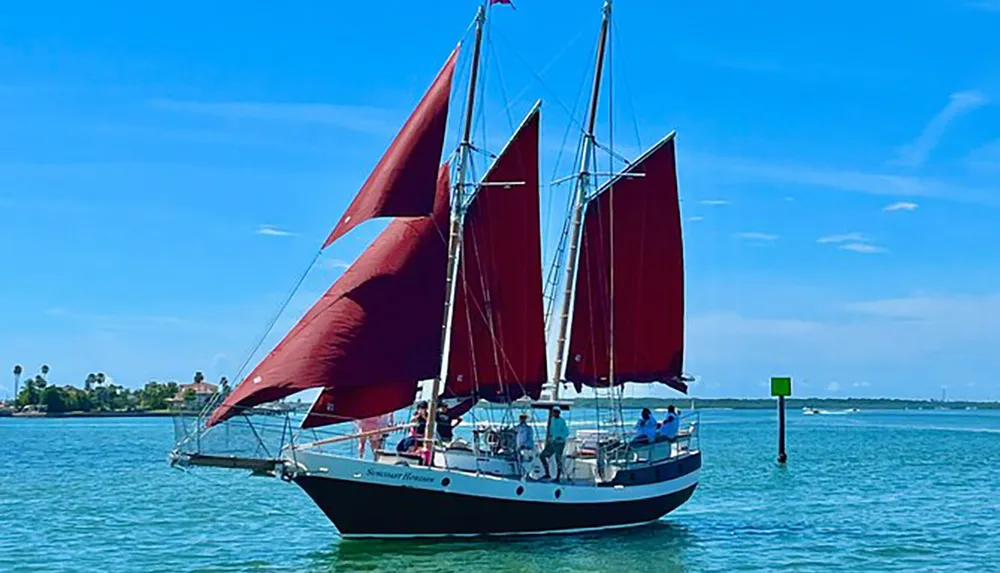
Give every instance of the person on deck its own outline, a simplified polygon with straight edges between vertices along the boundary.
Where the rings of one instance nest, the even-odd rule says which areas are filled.
[[[359,434],[368,434],[359,438],[358,453],[358,458],[364,458],[366,443],[370,444],[373,454],[382,448],[387,434],[378,432],[378,431],[389,427],[394,423],[393,418],[393,412],[369,418],[362,419],[355,422],[356,429]]]
[[[435,420],[436,431],[439,438],[445,444],[449,443],[454,439],[453,430],[462,420],[460,417],[452,418],[449,413],[448,405],[442,401],[439,405]]]
[[[567,440],[569,436],[569,431],[565,422],[561,417],[561,410],[559,406],[555,406],[551,411],[551,417],[549,421],[549,425],[544,448],[539,457],[545,473],[542,479],[551,479],[548,461],[551,457],[555,456],[556,466],[556,483],[560,480],[563,468],[563,454]]]
[[[397,446],[397,452],[403,453],[415,451],[425,436],[428,416],[428,405],[426,401],[422,401],[417,404],[416,412],[410,421],[411,430],[410,435],[403,439]]]
[[[521,452],[528,451],[534,455],[534,439],[533,428],[527,422],[528,416],[525,412],[519,415],[519,424],[515,427],[516,433],[516,449],[520,457],[524,457]]]
[[[659,436],[672,441],[677,437],[680,426],[680,412],[672,405],[670,405],[666,416],[658,431]]]
[[[643,408],[641,415],[635,426],[635,434],[632,441],[634,443],[651,443],[655,440],[657,432],[657,424],[649,408]]]

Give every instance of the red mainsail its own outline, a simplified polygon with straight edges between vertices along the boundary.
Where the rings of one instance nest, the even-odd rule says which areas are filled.
[[[681,381],[684,331],[684,283],[683,252],[674,138],[671,133],[627,169],[626,174],[642,174],[638,177],[622,176],[605,186],[586,208],[576,284],[565,379],[574,382],[578,392],[583,385],[603,387],[631,382],[661,382],[685,393],[688,387]]]
[[[364,221],[378,217],[404,217],[429,215],[435,203],[434,186],[445,138],[450,92],[458,49],[456,47],[412,114],[398,134],[323,245],[323,249]]]
[[[444,308],[450,188],[447,163],[439,169],[432,217],[395,219],[220,406],[213,413],[207,425],[212,426],[250,407],[285,397],[305,389],[323,387],[334,389],[335,405],[325,412],[334,416],[361,411],[374,415],[394,410],[412,402],[417,381],[438,375],[442,356],[440,332]],[[414,389],[403,402],[401,387],[405,383]]]
[[[547,377],[542,290],[539,206],[539,110],[537,106],[523,122],[488,172],[466,212],[452,322],[445,396],[476,397],[499,402],[511,401],[527,394],[536,400]]]

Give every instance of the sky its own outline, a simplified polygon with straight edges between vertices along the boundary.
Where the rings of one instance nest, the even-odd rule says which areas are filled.
[[[91,3],[39,0],[0,7],[0,247],[0,364],[23,364],[29,374],[48,363],[52,383],[81,385],[88,372],[102,371],[128,388],[153,380],[187,380],[199,369],[211,380],[234,375],[272,345],[378,233],[381,223],[367,223],[325,251],[256,353],[252,353],[267,325],[453,47],[469,36],[477,1],[248,3],[243,2]],[[765,396],[770,375],[791,375],[796,395],[932,398],[1000,399],[1000,129],[1000,3],[995,0],[776,2],[617,0],[608,73],[598,121],[599,141],[630,157],[676,129],[687,269],[686,371],[695,377],[693,396]],[[600,1],[519,0],[491,10],[475,132],[477,146],[496,152],[537,98],[542,100],[542,179],[549,182],[570,173],[600,22]],[[551,255],[565,199],[565,185],[541,190],[546,256]],[[460,58],[452,110],[460,109],[469,58]],[[0,397],[13,392],[10,374],[0,377]],[[448,147],[458,142],[458,123],[452,114]],[[641,387],[634,393],[670,396],[668,389]]]

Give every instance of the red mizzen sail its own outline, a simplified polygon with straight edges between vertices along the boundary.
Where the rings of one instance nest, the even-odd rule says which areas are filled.
[[[432,84],[323,245],[324,249],[359,224],[376,217],[405,217],[430,215],[435,204],[434,187],[445,137],[451,84],[458,50],[456,47]]]
[[[335,389],[336,406],[325,413],[350,417],[347,413],[363,410],[374,415],[394,410],[412,402],[415,392],[410,392],[406,401],[400,402],[404,382],[415,390],[415,381],[435,377],[439,372],[442,352],[440,331],[444,308],[450,185],[446,163],[439,170],[433,216],[394,220],[306,314],[275,348],[247,377],[211,416],[208,426],[221,422],[247,408],[280,399],[305,389],[323,387]]]
[[[630,382],[661,382],[685,393],[688,387],[681,381],[684,328],[684,282],[683,253],[674,139],[672,133],[629,167],[626,173],[645,174],[641,177],[621,177],[604,187],[586,207],[574,302],[565,379],[574,382],[578,391],[582,385],[607,387],[611,379],[612,311],[613,307],[614,385]]]
[[[537,399],[547,376],[542,292],[538,162],[539,112],[537,106],[517,130],[488,173],[466,212],[450,341],[448,374],[444,396],[473,396],[499,402],[514,400],[526,394]]]

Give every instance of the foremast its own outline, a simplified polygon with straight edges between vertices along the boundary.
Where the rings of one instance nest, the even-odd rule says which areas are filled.
[[[433,379],[428,411],[424,442],[427,453],[427,465],[433,465],[433,449],[438,401],[447,373],[449,354],[450,330],[454,312],[454,304],[457,282],[458,261],[460,256],[465,205],[466,178],[473,148],[471,138],[475,98],[478,81],[480,57],[484,26],[486,21],[486,3],[480,6],[476,15],[474,45],[462,136],[457,152],[456,180],[454,185],[448,245],[448,255],[446,271],[446,294],[441,336],[442,359],[439,375]]]
[[[577,267],[581,237],[582,221],[592,182],[591,164],[596,146],[596,141],[594,132],[598,107],[612,4],[612,0],[606,0],[602,10],[602,20],[598,44],[596,62],[587,120],[581,143],[581,160],[574,191],[573,221],[570,232],[569,252],[567,256],[563,298],[561,308],[553,375],[553,399],[558,400],[560,387],[564,376],[568,330],[573,301]]]

